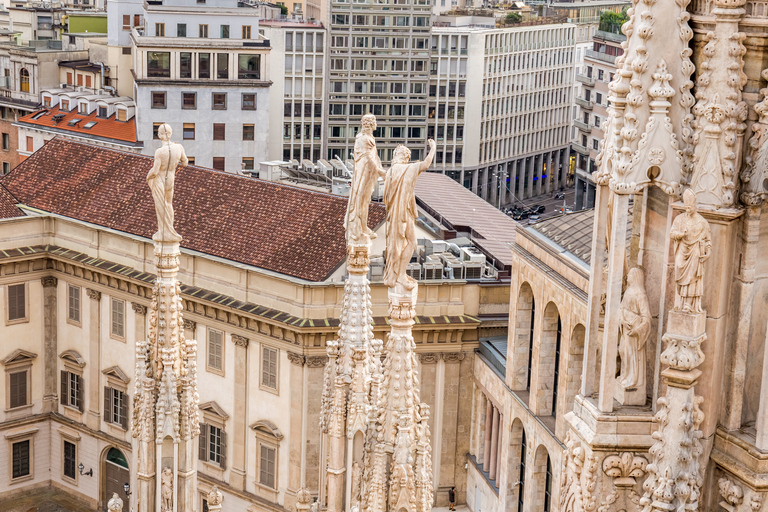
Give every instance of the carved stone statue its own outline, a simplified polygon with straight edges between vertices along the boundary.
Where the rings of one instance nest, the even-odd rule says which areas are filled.
[[[651,333],[651,313],[644,283],[644,272],[639,268],[632,268],[628,275],[628,285],[621,302],[619,310],[620,333],[619,350],[621,365],[619,378],[621,386],[628,390],[635,389],[645,390],[645,381],[646,343]]]
[[[176,168],[180,161],[184,166],[188,165],[188,159],[181,144],[170,142],[172,131],[168,124],[162,124],[158,129],[158,135],[162,142],[162,146],[155,151],[154,163],[147,176],[147,181],[153,197],[158,223],[158,230],[153,236],[153,240],[157,242],[179,242],[183,238],[174,230],[174,214],[172,202],[173,198]]]
[[[173,474],[170,467],[164,467],[161,478],[161,512],[173,512]]]
[[[316,497],[313,502],[310,506],[310,512],[319,512],[320,510],[320,506],[318,501]]]
[[[123,508],[123,500],[119,497],[117,493],[113,493],[112,498],[108,502],[107,507],[110,512],[122,512]]]
[[[391,288],[397,283],[401,284],[406,290],[412,290],[416,284],[414,280],[406,274],[406,270],[417,244],[414,225],[417,214],[417,210],[415,198],[415,186],[418,176],[430,166],[435,154],[435,140],[429,139],[430,152],[423,162],[409,162],[410,156],[410,150],[403,146],[398,146],[395,150],[391,166],[386,175],[384,200],[387,210],[387,222],[386,231],[387,241],[386,264],[384,272],[384,283]]]
[[[683,199],[685,206],[685,212],[674,219],[670,232],[670,236],[673,242],[676,289],[674,310],[697,313],[702,311],[701,302],[703,291],[703,278],[704,262],[710,257],[712,245],[710,229],[707,221],[697,211],[695,193],[688,189],[683,193]]]
[[[354,461],[352,465],[351,476],[351,503],[354,505],[359,505],[361,501],[361,482],[362,470],[358,461]]]
[[[379,176],[384,177],[385,173],[377,153],[373,131],[377,128],[376,117],[371,114],[365,114],[361,120],[362,127],[355,140],[354,151],[354,170],[344,225],[348,244],[362,244],[367,243],[377,235],[367,227],[369,205],[374,187]]]

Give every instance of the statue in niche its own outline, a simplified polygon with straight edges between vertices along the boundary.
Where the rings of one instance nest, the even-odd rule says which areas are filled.
[[[148,174],[146,179],[151,191],[157,216],[158,230],[152,237],[155,242],[179,242],[183,238],[174,230],[174,212],[172,203],[173,199],[176,168],[180,161],[184,166],[188,165],[188,159],[181,144],[171,142],[172,128],[167,124],[162,124],[158,129],[158,135],[162,142],[162,146],[155,151],[154,163]]]
[[[644,272],[639,268],[631,268],[628,274],[628,285],[620,304],[619,313],[620,332],[619,351],[621,362],[619,380],[622,387],[627,390],[645,389],[646,359],[646,344],[651,332],[651,315],[649,303],[644,284]]]
[[[107,507],[110,512],[122,512],[123,508],[123,500],[119,497],[117,493],[113,493],[112,498],[108,502]]]
[[[391,288],[398,284],[402,285],[405,290],[412,290],[417,282],[406,274],[406,270],[417,244],[415,229],[417,210],[415,198],[415,186],[418,176],[430,167],[436,151],[435,141],[430,138],[429,143],[430,151],[425,160],[421,162],[409,162],[411,152],[407,147],[400,145],[395,149],[391,167],[386,174],[384,200],[387,210],[387,219],[386,234],[387,238],[386,261],[384,272],[384,284]]]
[[[703,292],[703,277],[704,263],[710,257],[712,245],[710,229],[707,220],[697,212],[696,194],[688,188],[683,195],[683,201],[685,205],[685,212],[674,219],[670,232],[670,236],[673,242],[676,288],[674,310],[692,313],[702,312],[701,299]]]
[[[373,133],[377,126],[376,116],[367,113],[362,119],[360,132],[356,135],[354,149],[354,169],[344,224],[348,244],[364,244],[376,237],[375,233],[367,227],[368,212],[373,190],[379,176],[384,177],[385,173],[377,153],[376,144]]]
[[[361,481],[362,469],[358,461],[354,461],[352,465],[351,474],[351,501],[354,506],[359,506],[362,498],[361,493]]]
[[[173,512],[173,474],[170,467],[165,467],[162,472],[161,481],[161,508],[162,512]]]

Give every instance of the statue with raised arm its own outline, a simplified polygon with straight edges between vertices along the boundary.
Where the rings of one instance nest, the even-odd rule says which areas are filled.
[[[400,145],[394,150],[391,168],[386,172],[384,202],[387,208],[386,245],[386,264],[384,272],[384,283],[392,289],[398,282],[407,290],[412,290],[417,282],[405,273],[417,244],[415,229],[415,222],[417,215],[417,208],[415,198],[415,186],[418,176],[429,168],[433,160],[436,148],[434,140],[429,139],[430,152],[424,161],[409,162],[411,152],[407,147]]]
[[[651,315],[649,303],[644,283],[644,273],[642,269],[636,267],[629,270],[627,279],[628,285],[620,304],[619,313],[620,332],[619,351],[621,362],[619,380],[622,387],[627,390],[645,389],[646,359],[646,344],[651,332]]]
[[[674,310],[695,313],[702,312],[701,299],[703,292],[703,277],[704,263],[710,256],[712,247],[711,234],[708,223],[704,217],[697,212],[696,195],[692,190],[688,189],[683,193],[683,201],[685,205],[685,212],[675,218],[670,230],[670,236],[673,242],[674,262],[674,275],[676,283],[676,288]]]
[[[162,146],[155,151],[154,163],[147,176],[147,182],[151,190],[157,216],[158,230],[152,237],[155,242],[179,242],[183,238],[174,230],[174,213],[172,204],[174,191],[175,176],[177,165],[181,162],[184,166],[188,165],[188,159],[181,144],[170,142],[172,131],[168,124],[162,124],[158,129],[158,135],[162,142]]]
[[[377,126],[376,117],[371,114],[365,114],[361,121],[362,126],[360,132],[356,135],[354,149],[354,169],[344,224],[348,244],[366,244],[377,235],[367,226],[369,205],[374,187],[379,176],[385,176],[376,148],[376,144],[373,133]]]

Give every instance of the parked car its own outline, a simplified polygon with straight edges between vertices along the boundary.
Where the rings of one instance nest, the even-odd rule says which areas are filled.
[[[532,212],[536,214],[540,214],[544,213],[546,209],[544,205],[532,205],[530,208]]]
[[[542,220],[541,219],[540,215],[534,214],[535,215],[530,215],[528,219],[528,224],[534,224],[540,220]]]

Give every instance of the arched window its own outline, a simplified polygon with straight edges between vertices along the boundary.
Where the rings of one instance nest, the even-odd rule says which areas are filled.
[[[30,92],[30,78],[29,73],[24,67],[20,71],[20,88],[21,92]]]
[[[522,512],[524,508],[525,474],[527,445],[525,431],[523,430],[521,442],[521,448],[519,480],[518,505],[518,512]]]
[[[558,385],[559,377],[559,369],[560,353],[562,329],[561,320],[558,315],[557,323],[556,340],[555,349],[554,372],[553,393],[552,412],[552,416],[555,417],[557,408]]]
[[[544,512],[551,512],[552,494],[552,482],[553,480],[551,468],[551,462],[549,457],[547,454],[546,465],[545,485],[544,504]]]
[[[526,390],[530,391],[532,363],[532,359],[534,342],[534,329],[535,307],[535,299],[532,298],[531,301],[530,322],[529,345],[528,355],[527,372]]]

